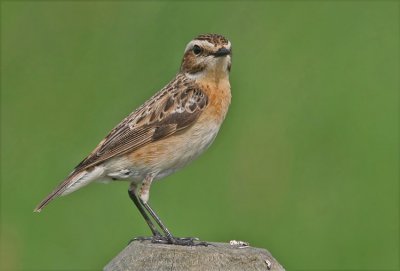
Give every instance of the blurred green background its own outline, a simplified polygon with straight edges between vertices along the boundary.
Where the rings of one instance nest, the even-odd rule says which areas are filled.
[[[322,1],[214,2],[44,1],[3,2],[1,7],[1,270],[99,270],[123,248],[132,237],[149,234],[148,228],[127,196],[127,183],[93,184],[68,196],[55,201],[39,214],[32,212],[34,206],[71,171],[119,121],[167,83],[178,70],[184,48],[191,39],[201,33],[213,32],[224,34],[231,40],[234,49],[231,79],[233,97],[230,111],[219,135],[210,150],[187,168],[153,185],[150,202],[176,236],[195,236],[212,241],[245,240],[254,246],[267,248],[288,270],[397,270],[399,266],[399,114],[399,1]]]

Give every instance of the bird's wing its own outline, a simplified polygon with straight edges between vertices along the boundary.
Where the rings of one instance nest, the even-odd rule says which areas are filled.
[[[185,82],[178,77],[126,118],[110,132],[102,142],[96,147],[94,151],[79,164],[70,175],[53,190],[34,210],[39,213],[48,203],[56,197],[63,194],[70,186],[84,178],[88,172],[92,172],[90,168],[103,162],[109,159],[138,149],[150,143],[165,139],[175,133],[191,126],[197,119],[208,104],[208,98],[201,89],[192,83]]]
[[[187,84],[181,82],[182,85],[170,86],[177,83],[173,81],[153,97],[141,107],[126,118],[117,126],[110,133],[95,149],[90,155],[86,158],[75,168],[74,173],[99,164],[109,159],[138,149],[152,142],[161,140],[192,125],[207,105],[208,103],[208,98],[201,89],[192,84]]]

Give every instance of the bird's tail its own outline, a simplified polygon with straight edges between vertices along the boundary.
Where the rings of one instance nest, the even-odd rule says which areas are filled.
[[[40,202],[34,210],[34,212],[40,212],[50,202],[57,197],[66,195],[88,184],[92,181],[100,177],[104,172],[103,168],[99,167],[95,167],[94,169],[90,170],[85,170],[77,172],[73,172],[62,182],[47,196]]]

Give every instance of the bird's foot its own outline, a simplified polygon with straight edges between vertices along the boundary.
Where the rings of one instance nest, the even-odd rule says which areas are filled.
[[[185,237],[181,238],[177,237],[168,237],[160,235],[153,235],[155,236],[144,237],[146,236],[137,237],[133,238],[129,243],[133,242],[134,241],[151,241],[151,243],[158,244],[168,244],[184,246],[208,246],[213,244],[211,244],[203,241],[199,241],[199,239],[194,237]]]
[[[199,238],[191,237],[185,237],[181,238],[177,237],[173,237],[168,239],[169,244],[184,246],[207,246],[212,245],[208,243],[203,241],[199,241]]]
[[[174,245],[189,246],[209,246],[210,244],[206,242],[202,241],[198,241],[200,240],[197,238],[189,237],[179,238],[175,238],[175,236],[172,240],[172,241]]]

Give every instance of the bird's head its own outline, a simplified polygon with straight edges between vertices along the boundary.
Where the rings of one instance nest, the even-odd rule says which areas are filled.
[[[191,77],[198,78],[210,76],[217,77],[223,77],[228,76],[231,68],[231,60],[232,50],[230,41],[221,35],[215,34],[203,34],[190,41],[186,47],[183,58],[180,71]]]

